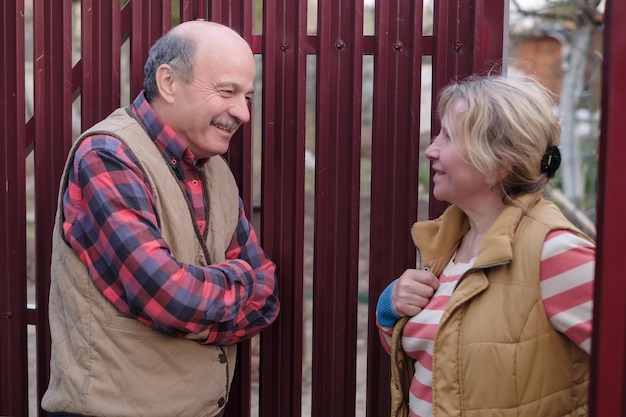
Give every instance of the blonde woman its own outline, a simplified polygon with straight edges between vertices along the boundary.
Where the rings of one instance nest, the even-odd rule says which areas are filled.
[[[383,346],[391,352],[394,330],[398,350],[392,354],[392,416],[529,416],[582,416],[587,414],[588,365],[591,336],[595,243],[569,222],[554,204],[543,198],[544,190],[560,164],[559,142],[560,124],[552,110],[550,97],[538,83],[531,79],[515,80],[501,76],[474,77],[448,86],[440,93],[438,109],[442,129],[424,153],[432,163],[434,197],[452,204],[439,219],[414,223],[412,234],[418,253],[419,267],[407,270],[384,290],[378,301],[377,321]],[[401,382],[403,369],[409,371],[405,384]]]

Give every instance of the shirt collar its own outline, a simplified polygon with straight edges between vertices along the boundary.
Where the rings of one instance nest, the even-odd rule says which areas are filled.
[[[209,160],[204,160],[194,161],[194,157],[186,142],[179,137],[169,126],[163,123],[149,103],[145,98],[142,90],[135,99],[131,106],[131,110],[133,114],[143,125],[161,152],[164,154],[171,165],[176,166],[181,161],[191,165],[195,165],[199,169]]]

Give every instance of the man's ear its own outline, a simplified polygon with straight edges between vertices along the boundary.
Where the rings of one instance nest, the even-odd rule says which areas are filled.
[[[172,104],[174,100],[174,93],[176,78],[174,74],[173,70],[170,65],[166,64],[158,66],[156,73],[156,82],[161,99],[162,99],[169,104]]]

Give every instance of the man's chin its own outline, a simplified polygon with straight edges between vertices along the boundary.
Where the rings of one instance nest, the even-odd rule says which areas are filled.
[[[224,154],[228,151],[228,147],[221,148],[204,149],[201,151],[194,153],[194,158],[196,161],[201,160],[207,160],[217,155],[222,155]]]
[[[213,156],[218,155],[222,155],[228,152],[231,138],[227,138],[221,137],[217,138],[213,137],[210,141],[212,146],[209,148],[204,150],[207,155]]]

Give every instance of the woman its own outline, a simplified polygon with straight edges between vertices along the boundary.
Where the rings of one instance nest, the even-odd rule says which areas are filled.
[[[449,85],[441,92],[438,109],[442,129],[424,153],[432,163],[433,196],[452,205],[437,220],[414,223],[412,234],[418,254],[418,268],[407,270],[384,290],[378,301],[377,318],[382,344],[390,352],[394,327],[401,354],[392,354],[392,416],[543,416],[581,416],[587,414],[588,361],[591,343],[592,303],[595,244],[567,220],[556,206],[543,198],[544,189],[559,167],[560,123],[552,111],[549,94],[534,80],[514,80],[499,76],[487,76]],[[397,360],[408,356],[409,386],[403,387],[396,376],[407,364]]]

